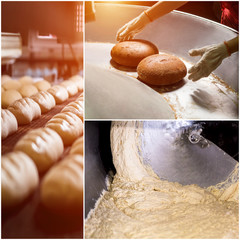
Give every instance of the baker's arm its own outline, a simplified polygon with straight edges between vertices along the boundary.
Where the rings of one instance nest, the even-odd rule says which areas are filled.
[[[118,30],[116,38],[117,38],[117,41],[122,41],[131,39],[146,26],[146,25],[160,17],[172,11],[173,10],[178,8],[186,3],[186,1],[160,1],[152,6],[152,7],[148,9],[143,12],[138,16],[126,24],[121,28]]]
[[[201,59],[194,65],[190,68],[188,72],[189,74],[189,79],[195,81],[199,80],[200,78],[209,76],[211,73],[213,71],[220,65],[225,58],[238,51],[239,46],[239,38],[238,36],[228,41],[224,41],[224,42],[220,44],[216,44],[197,49],[193,49],[189,51],[189,55],[192,56],[201,56]]]

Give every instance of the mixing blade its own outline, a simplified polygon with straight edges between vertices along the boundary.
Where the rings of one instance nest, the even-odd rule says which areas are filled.
[[[171,121],[166,122],[162,121],[145,121],[143,126],[144,130],[141,136],[142,140],[142,149],[141,153],[143,158],[144,163],[150,165],[154,171],[160,178],[173,182],[178,182],[184,185],[192,184],[196,184],[202,187],[207,187],[225,181],[232,171],[237,163],[234,159],[213,143],[199,135],[200,131],[192,130],[191,122]]]

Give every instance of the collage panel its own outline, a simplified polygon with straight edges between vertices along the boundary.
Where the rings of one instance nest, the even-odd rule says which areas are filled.
[[[230,27],[226,25],[229,21],[225,20],[225,25],[220,23],[219,14],[223,14],[219,3],[211,2],[156,2],[130,2],[119,4],[106,1],[95,1],[94,7],[86,7],[85,44],[86,111],[85,113],[86,119],[220,119],[238,119],[238,89],[239,67],[238,42],[238,25]],[[231,7],[236,9],[239,3],[233,2]],[[144,4],[152,5],[150,8]],[[180,11],[172,11],[176,8]]]
[[[2,25],[1,40],[1,186],[1,239],[10,238],[36,239],[55,238],[83,238],[83,200],[84,182],[83,133],[84,128],[83,75],[84,51],[83,47],[84,29],[83,15],[84,3],[80,1],[76,2],[47,1],[1,1],[1,21]]]
[[[239,227],[238,216],[238,196],[239,198],[238,183],[239,166],[238,161],[239,143],[238,139],[239,121],[206,121],[174,120],[134,121],[85,121],[85,239],[92,239],[176,239],[205,239],[238,238]]]

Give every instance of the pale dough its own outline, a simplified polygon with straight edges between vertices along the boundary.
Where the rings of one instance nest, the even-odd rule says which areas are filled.
[[[10,111],[6,109],[2,109],[1,112],[1,135],[2,139],[4,139],[8,136],[17,131],[18,127],[17,119],[16,118]]]
[[[45,113],[49,111],[53,108],[55,107],[56,103],[54,98],[49,92],[45,91],[41,91],[31,97],[36,103],[38,103],[41,109],[41,113]]]
[[[67,100],[69,97],[68,91],[67,91],[65,87],[59,85],[55,85],[53,86],[47,90],[51,95],[55,98],[56,104],[60,104]]]
[[[75,82],[70,80],[66,80],[62,82],[61,85],[61,86],[65,87],[68,92],[68,93],[70,97],[76,95],[78,91],[78,88]]]
[[[83,155],[83,136],[82,136],[78,138],[73,144],[70,150],[70,154],[78,154]]]
[[[117,172],[112,183],[108,188],[108,191],[103,191],[102,195],[97,202],[95,208],[91,210],[85,222],[85,238],[124,239],[136,238],[139,239],[159,239],[164,238],[173,239],[205,238],[209,239],[213,238],[217,239],[222,238],[239,238],[239,219],[238,200],[231,198],[227,201],[220,198],[215,194],[207,189],[204,189],[195,185],[190,185],[184,186],[180,184],[160,180],[152,170],[144,166],[139,155],[138,141],[138,137],[142,130],[141,126],[136,125],[135,121],[127,122],[114,122],[111,129],[111,145],[114,164]],[[224,190],[225,194],[238,196],[238,181],[233,188]]]
[[[33,81],[32,77],[28,76],[24,76],[18,79],[18,80],[22,85],[31,84],[33,83]]]
[[[62,113],[58,113],[51,119],[47,122],[46,127],[48,127],[52,129],[58,133],[61,137],[65,146],[71,145],[77,138],[83,134],[83,124],[80,118],[75,114],[71,112],[66,112]]]
[[[71,112],[77,115],[82,121],[83,122],[84,109],[84,105],[82,101],[74,101],[76,102],[72,102],[68,104],[68,105],[63,108],[61,112]]]
[[[70,80],[74,82],[75,82],[76,86],[78,87],[78,91],[81,92],[83,91],[84,84],[83,79],[80,75],[74,75],[76,76],[72,76],[69,80]]]
[[[14,150],[22,151],[32,158],[32,159],[35,163],[40,173],[47,171],[60,157],[62,154],[64,149],[63,144],[63,143],[60,137],[56,132],[49,128],[39,128],[27,132],[17,143],[14,148]]]
[[[48,81],[44,80],[40,80],[42,81],[35,82],[34,84],[36,88],[40,91],[47,91],[51,86],[51,85]]]
[[[18,90],[22,96],[23,97],[29,97],[39,92],[38,91],[38,90],[34,85],[30,84],[26,84],[22,86],[21,86],[19,90]]]
[[[16,101],[10,105],[9,104],[8,110],[10,110],[15,116],[17,120],[19,125],[22,125],[30,123],[31,121],[40,117],[41,115],[41,110],[39,106],[35,101],[30,98],[26,97],[27,98],[23,98]]]
[[[40,194],[41,201],[46,207],[61,214],[69,214],[73,215],[78,214],[82,214],[83,204],[83,160],[82,156],[78,155],[68,155],[67,157],[48,171],[43,180],[41,186],[41,196]]]
[[[2,91],[1,102],[2,108],[6,108],[11,104],[17,100],[21,99],[22,97],[20,93],[16,90],[12,89],[8,90],[7,90],[3,92]]]
[[[15,151],[2,156],[1,163],[1,174],[2,204],[3,208],[13,207],[18,204],[25,200],[38,186],[39,180],[37,169],[35,165],[31,159],[24,153],[19,151]]]
[[[2,87],[6,90],[14,89],[17,90],[21,87],[21,83],[16,80],[14,80],[10,79],[12,80],[7,80],[2,83]]]

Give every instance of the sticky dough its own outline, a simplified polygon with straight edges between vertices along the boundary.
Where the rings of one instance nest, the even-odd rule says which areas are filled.
[[[232,196],[238,196],[238,182],[232,185],[221,193],[222,198],[216,192],[201,188],[196,185],[191,185],[183,186],[177,183],[172,183],[160,180],[151,169],[145,168],[138,153],[138,137],[141,132],[141,126],[136,127],[136,122],[114,122],[111,129],[111,142],[113,161],[117,172],[112,183],[108,188],[108,192],[104,190],[97,202],[94,209],[89,213],[85,223],[85,238],[109,238],[113,239],[130,238],[144,239],[165,238],[171,239],[176,238],[238,238],[239,232],[238,200]]]

